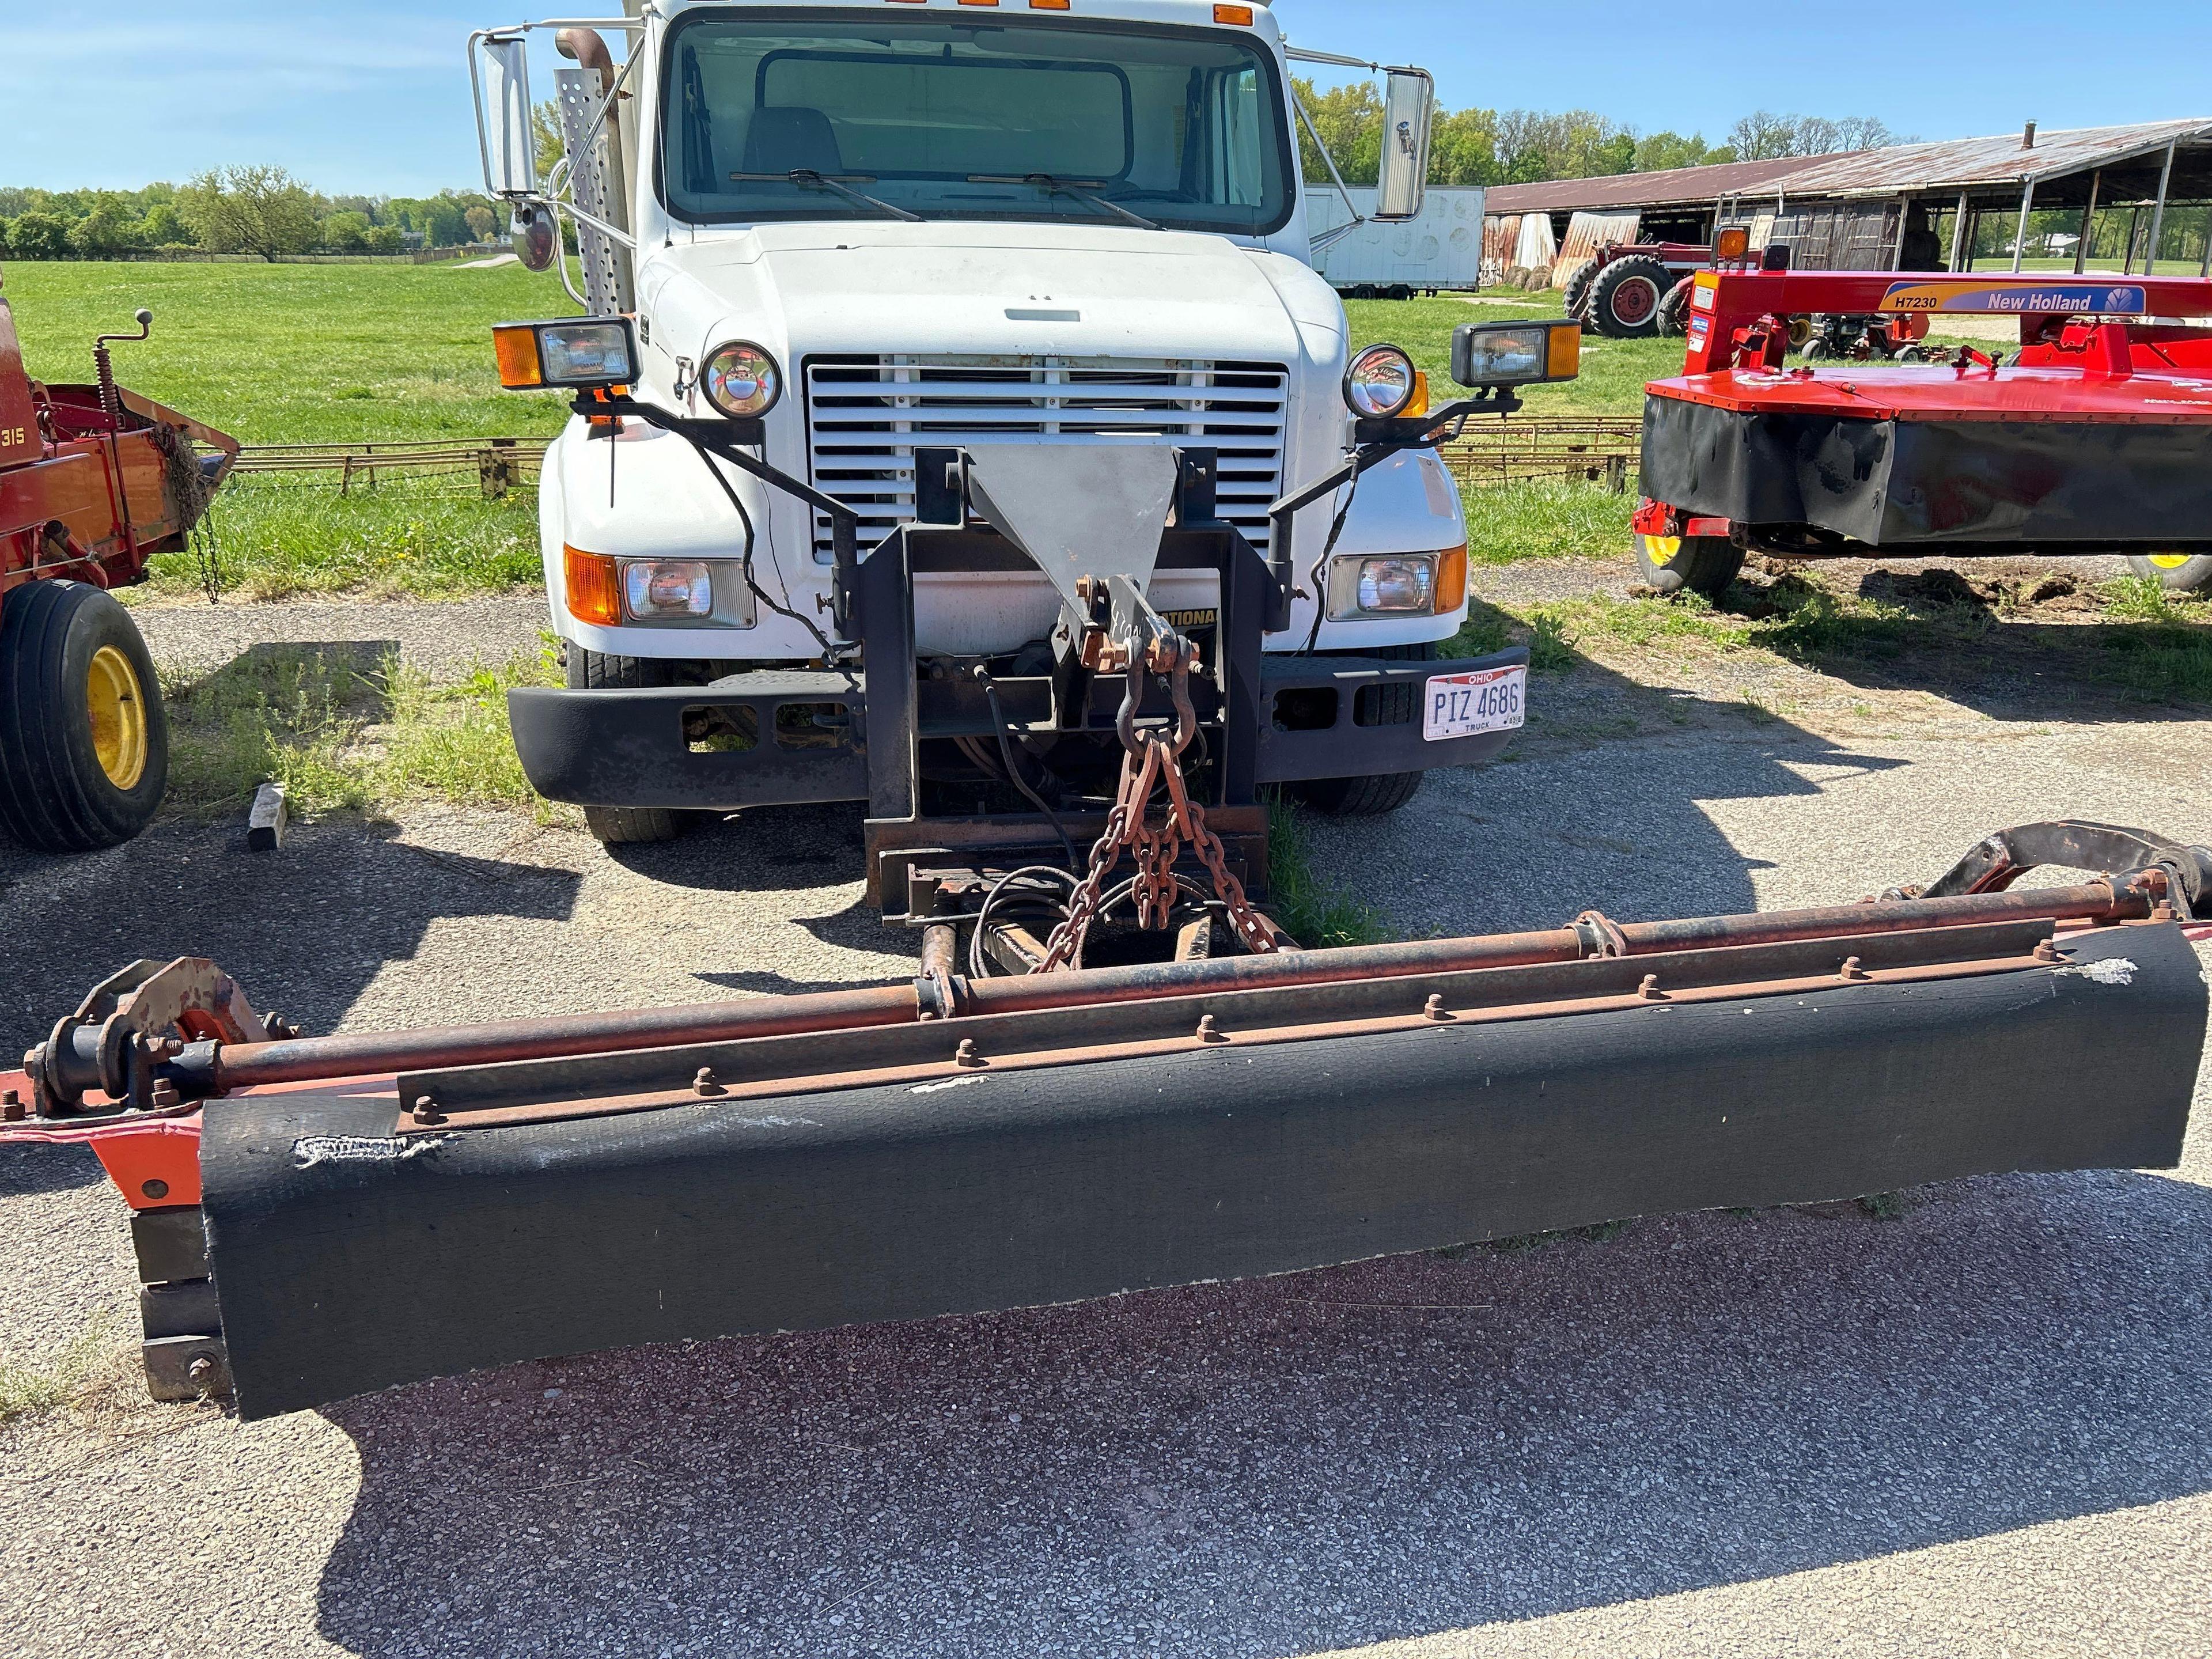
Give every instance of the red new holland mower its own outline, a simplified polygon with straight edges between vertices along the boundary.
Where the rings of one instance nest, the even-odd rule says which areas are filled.
[[[143,580],[149,556],[188,544],[240,448],[234,440],[114,384],[108,348],[112,341],[148,338],[152,313],[137,313],[137,331],[94,342],[95,385],[40,384],[27,375],[9,303],[0,298],[0,826],[23,844],[48,852],[82,852],[130,840],[153,818],[166,788],[168,737],[155,672],[137,627],[108,591]]]
[[[1642,501],[1634,520],[1639,562],[1651,586],[1720,593],[1751,552],[1786,558],[2123,554],[2135,571],[2179,592],[2212,586],[2212,281],[2180,279],[1717,270],[1694,278],[1684,374],[1649,386],[1643,443]],[[1818,369],[1785,367],[1792,321],[1809,314],[1869,314],[1917,339],[1950,316],[2017,318],[2021,346],[2003,362],[1966,345],[1918,364],[1856,363]]]

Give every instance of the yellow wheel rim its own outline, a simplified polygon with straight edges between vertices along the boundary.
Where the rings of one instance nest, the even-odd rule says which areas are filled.
[[[2156,554],[2148,556],[2148,562],[2160,570],[2173,570],[2180,568],[2190,562],[2193,556],[2185,554]]]
[[[96,758],[107,780],[120,791],[134,789],[145,775],[149,745],[147,717],[143,691],[133,665],[121,651],[109,645],[95,652],[88,672],[87,700]]]
[[[1679,537],[1661,537],[1646,535],[1643,538],[1646,556],[1651,563],[1661,568],[1669,566],[1680,554],[1683,539]]]

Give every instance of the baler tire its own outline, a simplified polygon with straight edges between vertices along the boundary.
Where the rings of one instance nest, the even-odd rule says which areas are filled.
[[[2133,574],[2158,582],[2167,592],[2194,593],[2212,591],[2212,555],[2154,554],[2130,556],[2128,562]]]
[[[1302,805],[1327,817],[1376,817],[1395,812],[1408,804],[1421,789],[1425,771],[1306,781],[1285,786],[1285,792]],[[1384,688],[1374,725],[1406,725],[1419,717],[1419,702],[1413,686]],[[1362,652],[1326,653],[1322,655],[1413,661],[1437,660],[1437,647],[1431,642],[1382,647]]]
[[[666,687],[677,683],[671,664],[659,659],[600,653],[572,643],[567,648],[567,678],[570,690],[603,690]],[[608,847],[661,843],[678,839],[685,829],[684,815],[668,809],[602,806],[582,807],[587,830],[601,843]]]
[[[1664,538],[1639,534],[1636,537],[1638,564],[1646,586],[1662,594],[1689,590],[1713,600],[1722,596],[1741,572],[1746,552],[1724,538],[1709,536]]]
[[[1694,276],[1684,276],[1668,289],[1661,302],[1657,315],[1657,332],[1663,337],[1682,337],[1687,333],[1691,298],[1694,285]]]
[[[1565,315],[1571,320],[1583,322],[1591,289],[1601,268],[1600,261],[1593,257],[1577,266],[1568,276],[1563,289]]]
[[[1662,261],[1650,256],[1631,255],[1609,263],[1595,278],[1588,301],[1588,323],[1599,335],[1613,338],[1650,337],[1658,331],[1658,314],[1662,302],[1675,280]],[[1629,296],[1626,315],[1619,309],[1625,296]]]
[[[38,580],[18,587],[0,602],[0,826],[24,846],[55,853],[84,853],[121,844],[143,832],[158,811],[166,790],[170,737],[157,677],[141,634],[127,611],[103,588],[70,580]]]

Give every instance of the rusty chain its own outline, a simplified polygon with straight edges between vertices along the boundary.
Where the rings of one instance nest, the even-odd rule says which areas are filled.
[[[1176,662],[1170,678],[1179,718],[1171,730],[1139,732],[1133,726],[1133,691],[1118,723],[1125,752],[1116,799],[1103,832],[1093,847],[1087,872],[1071,900],[1068,916],[1052,934],[1038,971],[1045,974],[1079,966],[1088,936],[1103,908],[1106,883],[1126,849],[1137,866],[1136,896],[1139,927],[1155,932],[1169,927],[1179,889],[1176,869],[1186,841],[1203,862],[1243,945],[1254,954],[1264,955],[1297,947],[1285,933],[1252,903],[1242,883],[1228,867],[1226,848],[1186,791],[1179,759],[1196,732],[1188,692],[1187,663]],[[1169,799],[1167,811],[1156,824],[1150,811],[1152,797],[1164,781]]]

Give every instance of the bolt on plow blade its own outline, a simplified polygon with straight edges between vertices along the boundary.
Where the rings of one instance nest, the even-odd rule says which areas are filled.
[[[612,1346],[981,1312],[1284,1271],[1670,1211],[1829,1200],[1977,1174],[2175,1164],[2206,1036],[2206,983],[2182,928],[2139,906],[2130,926],[2060,925],[2110,888],[2039,912],[2039,892],[1921,902],[1917,928],[1890,929],[1899,905],[1856,907],[1792,937],[1788,915],[1713,924],[1597,929],[1147,969],[1140,1000],[1109,970],[975,986],[976,1005],[942,1018],[562,1055],[545,1051],[454,1066],[210,1100],[199,1152],[207,1251],[239,1411],[256,1418],[416,1379]]]

